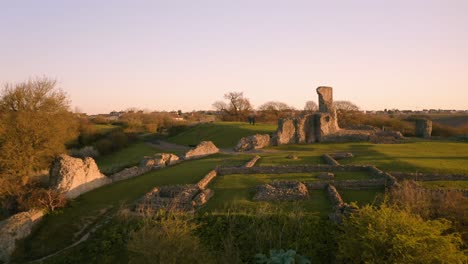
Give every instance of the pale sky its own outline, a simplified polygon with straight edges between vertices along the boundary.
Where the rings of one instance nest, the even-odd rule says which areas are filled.
[[[363,109],[372,110],[388,108],[411,109],[435,108],[450,109],[468,109],[468,0],[344,0],[340,1],[250,0],[169,0],[165,1],[67,0],[0,0],[0,83],[16,82],[43,75],[57,79],[60,85],[69,95],[73,105],[90,114],[122,110],[132,107],[154,110],[210,110],[214,101],[222,99],[224,93],[242,90],[255,106],[271,100],[281,101],[301,109],[307,100],[317,101],[316,87],[322,85],[334,87],[334,100],[351,100]]]

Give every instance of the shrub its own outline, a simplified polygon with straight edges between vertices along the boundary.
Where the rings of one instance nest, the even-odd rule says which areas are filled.
[[[268,258],[266,255],[262,254],[256,254],[255,257],[255,262],[258,264],[295,264],[293,263],[302,264],[311,264],[311,262],[306,258],[298,254],[293,250],[291,250],[285,251],[281,249],[282,250],[270,250],[270,255]]]
[[[98,151],[95,147],[91,146],[86,146],[80,149],[72,149],[69,151],[70,155],[74,157],[81,158],[90,157],[95,158],[99,156],[99,152]]]
[[[338,238],[339,254],[339,260],[346,263],[465,263],[468,259],[460,249],[461,241],[459,233],[446,233],[452,226],[447,220],[424,220],[418,216],[389,206],[383,205],[380,209],[367,205],[343,220],[342,233]]]
[[[127,247],[130,254],[130,263],[214,263],[214,260],[198,238],[192,234],[197,227],[189,215],[181,214],[169,214],[161,213],[152,218],[145,219],[141,228],[135,231],[131,232]]]
[[[288,213],[273,206],[265,206],[255,210],[239,213],[229,213],[225,215],[205,214],[199,218],[200,227],[197,232],[201,238],[217,256],[220,263],[231,263],[250,262],[254,261],[253,256],[259,252],[266,252],[273,248],[290,248],[309,258],[321,263],[330,263],[334,261],[336,244],[334,239],[335,225],[329,221],[306,213],[300,209],[294,209]]]
[[[100,154],[105,155],[111,153],[113,150],[113,144],[111,140],[107,138],[105,138],[98,140],[95,144],[96,149],[97,149]]]

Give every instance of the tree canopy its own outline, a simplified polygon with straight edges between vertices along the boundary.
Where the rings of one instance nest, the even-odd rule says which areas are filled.
[[[36,171],[45,169],[55,156],[65,151],[65,144],[77,136],[78,123],[76,118],[71,112],[68,97],[62,90],[56,88],[56,81],[44,77],[16,84],[6,84],[1,94],[0,103],[0,159],[1,173],[3,177],[8,176],[25,180],[30,175]]]

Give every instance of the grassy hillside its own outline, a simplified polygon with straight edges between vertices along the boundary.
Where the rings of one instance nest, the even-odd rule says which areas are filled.
[[[234,122],[217,122],[211,123],[199,124],[191,127],[187,130],[175,136],[168,139],[168,141],[174,143],[182,145],[195,145],[202,141],[206,140],[213,141],[216,146],[223,148],[234,147],[240,138],[258,133],[262,134],[275,132],[276,128],[276,125],[268,124],[263,124],[249,125],[248,123]]]
[[[73,201],[70,206],[64,209],[59,213],[50,214],[42,221],[37,229],[26,242],[22,250],[18,254],[20,258],[34,259],[54,252],[70,244],[82,235],[82,230],[86,230],[86,225],[91,224],[96,221],[102,220],[102,215],[105,210],[115,211],[125,205],[132,203],[156,186],[176,184],[190,184],[195,183],[199,180],[208,172],[214,168],[219,164],[234,165],[239,165],[245,163],[249,158],[243,155],[232,157],[221,155],[216,155],[211,157],[200,160],[187,161],[178,165],[160,170],[151,172],[135,178],[119,182],[99,188],[82,195]]]

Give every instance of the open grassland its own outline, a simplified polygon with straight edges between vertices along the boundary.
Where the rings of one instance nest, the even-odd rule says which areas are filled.
[[[277,151],[294,152],[300,158],[304,156],[311,160],[314,155],[317,161],[321,155],[325,153],[342,152],[350,152],[354,154],[353,158],[341,160],[340,163],[345,164],[369,164],[374,165],[383,170],[388,171],[416,172],[439,173],[451,173],[468,174],[468,143],[463,143],[436,141],[419,141],[400,144],[382,144],[360,143],[341,143],[298,145],[285,145],[277,147],[271,147],[271,151]],[[289,160],[285,158],[270,163],[286,164]]]
[[[253,210],[266,204],[268,202],[259,202],[251,200],[255,193],[254,189],[256,186],[276,180],[288,180],[311,181],[317,180],[315,175],[304,173],[292,173],[288,174],[277,174],[273,175],[265,174],[261,174],[243,175],[239,174],[219,176],[208,186],[215,191],[215,196],[207,204],[203,211],[219,212],[223,212],[228,208],[235,208],[235,210]],[[325,191],[318,190],[310,192],[310,199],[305,201],[295,202],[309,211],[324,214],[330,212],[330,204],[326,195]],[[278,202],[273,204],[275,204],[286,209],[290,207],[293,202]]]
[[[424,187],[430,189],[440,189],[438,188],[445,189],[468,189],[468,181],[422,181],[417,183],[421,184]]]
[[[101,171],[104,173],[111,171],[115,168],[122,168],[132,166],[137,164],[144,156],[148,156],[152,155],[161,151],[143,142],[138,142],[116,152],[97,158],[96,161]]]
[[[342,197],[344,202],[349,203],[356,202],[359,206],[363,206],[367,204],[378,204],[382,199],[385,191],[383,188],[379,189],[363,189],[359,190],[347,189],[342,189],[338,188],[338,191]]]
[[[54,252],[60,249],[78,239],[80,235],[80,230],[87,230],[86,226],[100,220],[103,211],[107,209],[112,213],[121,207],[132,203],[156,186],[178,184],[190,184],[195,183],[203,177],[208,172],[220,164],[233,165],[241,165],[247,161],[249,157],[239,156],[231,157],[223,155],[215,155],[201,160],[187,161],[177,165],[148,173],[135,178],[119,182],[99,188],[82,195],[76,199],[67,207],[62,210],[58,213],[48,215],[41,223],[37,229],[26,242],[22,252],[18,252],[20,258],[34,259]]]
[[[105,134],[113,130],[120,128],[120,126],[109,124],[94,124],[93,127],[96,133],[99,134]]]
[[[191,127],[187,130],[175,136],[168,139],[168,141],[174,143],[182,145],[195,145],[203,141],[213,141],[216,146],[221,148],[234,147],[240,139],[240,138],[258,133],[262,134],[274,132],[276,129],[276,125],[270,124],[261,124],[251,125],[247,123],[235,122],[218,122],[214,123],[209,123],[199,124]]]

